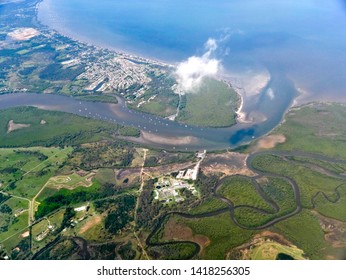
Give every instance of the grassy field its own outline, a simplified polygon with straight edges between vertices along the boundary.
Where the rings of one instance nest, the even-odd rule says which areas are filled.
[[[273,132],[283,134],[286,136],[286,142],[277,146],[278,149],[292,151],[297,151],[297,150],[321,154],[337,158],[346,158],[346,152],[344,139],[346,135],[346,110],[345,106],[337,104],[330,105],[324,104],[307,106],[291,111],[287,114],[285,123]]]
[[[89,205],[88,213],[84,212],[84,219],[77,224],[75,231],[77,232],[84,238],[95,241],[95,243],[98,239],[105,240],[100,236],[109,237],[109,235],[104,227],[104,223],[105,217],[104,213],[96,211],[95,207],[93,203],[90,203]]]
[[[43,220],[32,226],[32,234],[34,239],[36,239],[38,235],[45,231],[48,227],[50,224],[48,219],[43,219]]]
[[[1,240],[0,241],[2,245],[7,252],[12,253],[14,248],[18,247],[19,244],[25,240],[27,240],[30,238],[28,237],[22,237],[25,236],[28,234],[28,228],[26,228],[19,231],[18,231],[11,236],[5,239],[5,241]]]
[[[101,183],[102,185],[107,184],[116,184],[115,175],[115,173],[113,169],[107,168],[102,168],[104,169],[99,169],[95,177],[95,179]]]
[[[0,243],[5,240],[12,236],[17,235],[24,229],[28,227],[28,210],[29,206],[27,201],[17,198],[13,197],[1,205],[0,210]],[[5,204],[8,207],[4,207]]]
[[[64,163],[72,151],[72,148],[67,148],[63,149],[59,148],[49,148],[38,147],[34,148],[2,149],[0,149],[0,173],[2,174],[1,179],[1,190],[6,191],[7,193],[23,197],[28,199],[33,198],[49,179]]]
[[[44,188],[41,192],[36,199],[36,202],[40,203],[41,202],[48,198],[48,197],[52,196],[59,191],[58,189]]]
[[[276,242],[270,241],[268,242],[264,242],[260,245],[253,248],[249,254],[251,260],[274,260],[277,258],[278,254],[283,253],[292,257],[296,260],[302,260],[306,259],[303,256],[304,252],[300,249],[295,247],[287,246],[281,244]]]
[[[177,118],[177,121],[193,125],[213,127],[226,127],[235,124],[236,120],[235,112],[238,105],[238,95],[234,90],[224,83],[213,79],[206,79],[202,84],[197,92],[189,93],[183,96],[183,100],[180,112]]]
[[[123,135],[128,136],[125,129],[117,125],[97,120],[82,117],[67,113],[41,110],[33,107],[17,107],[0,111],[0,147],[45,146],[59,146],[72,145],[112,138],[111,134],[121,129]],[[31,126],[12,131],[8,134],[8,124],[11,119],[17,124],[26,124]],[[130,130],[130,136],[134,133]],[[42,119],[45,123],[41,123]]]
[[[78,187],[72,190],[66,189],[61,189],[53,194],[52,196],[44,196],[44,200],[41,200],[36,215],[37,219],[47,215],[53,211],[59,209],[60,207],[74,205],[79,203],[88,201],[102,197],[102,187],[99,182],[95,181],[92,186],[87,188],[83,187]]]
[[[92,179],[95,174],[94,173],[90,173],[84,176],[82,176],[76,173],[73,173],[69,175],[63,175],[52,177],[50,178],[46,184],[46,188],[59,189],[64,188],[72,190],[73,189],[79,187],[90,187],[92,184]]]
[[[84,221],[79,224],[76,230],[78,233],[78,235],[88,240],[95,242],[105,241],[111,238],[111,237],[107,231],[104,226],[104,218],[102,215],[98,214],[94,214],[89,217]]]

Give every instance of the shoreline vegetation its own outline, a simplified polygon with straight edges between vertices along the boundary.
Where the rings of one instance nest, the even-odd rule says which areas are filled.
[[[33,22],[21,21],[14,22],[7,34],[16,34],[15,38],[20,38],[20,41],[14,39],[7,57],[3,58],[0,64],[5,63],[5,68],[11,64],[11,55],[19,58],[19,62],[15,63],[16,68],[7,70],[6,74],[10,76],[9,82],[0,87],[0,93],[23,92],[69,95],[78,99],[98,102],[117,103],[116,98],[111,96],[117,95],[125,98],[127,105],[132,109],[168,118],[175,114],[174,119],[180,122],[208,127],[228,127],[234,125],[239,117],[239,109],[241,94],[235,90],[229,82],[220,77],[206,78],[203,83],[207,84],[213,81],[219,83],[218,88],[223,88],[225,83],[229,88],[229,93],[221,93],[222,104],[213,104],[213,92],[206,100],[205,96],[200,98],[195,96],[186,102],[186,96],[177,91],[177,83],[174,73],[176,66],[167,62],[126,52],[112,48],[96,45],[59,32],[42,23],[38,17],[38,9],[43,0],[33,0],[24,5],[28,15],[34,17]],[[222,116],[210,122],[210,116],[198,113],[194,102],[204,104],[206,109],[202,112],[223,111],[227,116],[228,122]],[[232,106],[224,105],[224,96],[228,96]],[[30,29],[30,36],[25,36],[25,29]],[[184,98],[186,103],[179,102]],[[30,15],[30,9],[34,10]],[[43,64],[39,61],[47,61]],[[20,32],[24,32],[22,37]]]
[[[108,250],[120,252],[125,244],[133,259],[143,259],[143,250],[153,259],[226,259],[255,259],[258,251],[276,248],[268,258],[275,259],[282,251],[295,258],[300,258],[300,253],[304,252],[303,258],[314,259],[323,259],[328,255],[337,257],[343,248],[333,246],[343,239],[336,229],[344,227],[342,212],[345,199],[346,154],[343,148],[343,137],[345,130],[345,105],[315,103],[292,111],[285,117],[285,122],[264,141],[260,139],[249,148],[249,154],[230,153],[226,155],[209,152],[200,165],[200,175],[194,183],[200,195],[195,196],[186,191],[181,193],[183,201],[162,202],[154,199],[153,185],[162,179],[177,175],[179,170],[196,165],[195,154],[155,150],[122,141],[113,141],[107,133],[113,125],[76,116],[71,123],[64,123],[65,132],[58,129],[62,113],[46,111],[30,107],[14,108],[1,111],[2,129],[0,135],[0,146],[4,146],[2,139],[10,137],[11,144],[0,150],[0,171],[2,178],[0,193],[1,218],[0,243],[12,259],[60,258],[86,258],[69,247],[66,253],[60,253],[62,229],[65,242],[81,238],[88,244],[88,251],[93,258],[106,258],[108,252],[99,252],[94,246],[100,243],[119,244]],[[51,138],[49,147],[39,147],[37,142],[22,143],[31,139],[33,134],[46,139]],[[12,120],[17,124],[31,124],[31,127],[22,128],[7,134],[8,124]],[[138,249],[133,229],[142,237],[143,249]],[[56,134],[68,132],[68,137],[56,148],[56,139],[64,139]],[[74,133],[82,128],[85,134],[74,137]],[[341,130],[334,133],[329,124],[335,125]],[[87,133],[95,130],[105,130],[101,133]],[[141,209],[134,219],[134,209]],[[31,241],[32,247],[27,247],[25,242]],[[143,183],[143,191],[137,193]],[[38,212],[32,206],[38,204]],[[116,217],[125,217],[119,222]],[[134,208],[138,197],[138,208]],[[31,229],[28,233],[28,222]],[[312,233],[314,240],[309,239]],[[264,236],[261,240],[255,237]]]
[[[346,104],[330,102],[313,102],[288,109],[279,125],[265,135],[231,152],[211,151],[195,152],[154,149],[148,142],[174,142],[188,145],[199,139],[192,137],[166,137],[139,131],[135,128],[67,113],[40,109],[28,106],[0,109],[0,259],[67,259],[122,260],[145,259],[236,259],[341,259],[345,257],[346,153],[345,146],[346,124]],[[179,109],[189,118],[201,119],[200,106],[206,102],[205,93],[195,101],[198,106],[192,109],[184,98],[179,100]],[[148,86],[171,85],[170,77],[157,72],[151,76],[155,83]],[[35,45],[23,40],[23,46],[12,51],[26,57],[28,48],[42,48],[42,41],[37,41]],[[41,72],[25,64],[20,70],[24,77],[33,71],[36,78]],[[131,106],[145,105],[156,93],[152,92]],[[231,98],[228,88],[223,88],[221,101],[226,104]],[[43,65],[60,78],[67,78],[59,72],[60,67]],[[65,56],[72,53],[61,53],[59,63],[74,64]],[[74,83],[72,89],[90,86],[81,79]],[[171,91],[167,91],[163,98],[176,102]],[[65,68],[70,74],[78,72],[78,65]],[[39,59],[51,57],[52,51],[49,47]],[[145,110],[153,112],[161,107],[153,103]],[[239,112],[243,102],[232,95]],[[209,85],[213,89],[221,86],[214,79]],[[131,91],[124,94],[129,99],[135,94]],[[5,56],[5,64],[11,62],[10,56]],[[164,114],[169,115],[173,111],[171,106]],[[103,87],[98,79],[95,88]],[[18,82],[20,74],[10,81]],[[100,55],[110,55],[99,49]],[[77,43],[76,48],[78,53],[81,48]],[[137,136],[136,141],[126,141]],[[27,0],[31,3],[39,0]],[[23,36],[17,32],[14,36]]]
[[[56,111],[44,110],[29,106],[16,107],[0,110],[0,129],[5,133],[0,133],[0,147],[9,147],[54,146],[58,146],[62,147],[66,146],[83,144],[88,142],[99,141],[107,139],[116,139],[116,137],[139,137],[140,133],[138,129],[121,125],[83,117],[73,114]]]

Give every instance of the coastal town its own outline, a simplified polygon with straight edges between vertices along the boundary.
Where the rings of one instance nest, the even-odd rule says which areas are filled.
[[[122,95],[133,101],[152,88],[152,81],[157,77],[170,74],[173,66],[162,62],[116,51],[112,49],[98,47],[68,38],[38,23],[33,26],[18,26],[11,20],[11,16],[4,15],[4,24],[0,28],[0,50],[2,54],[0,60],[2,66],[0,78],[0,93],[21,92],[27,92],[48,93],[59,92],[66,95],[84,95],[117,94]],[[36,13],[36,7],[29,5],[18,12],[16,16],[20,18]]]

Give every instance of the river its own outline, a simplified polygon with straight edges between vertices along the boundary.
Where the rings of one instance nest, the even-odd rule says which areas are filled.
[[[63,111],[141,128],[143,138],[135,140],[158,148],[186,150],[206,149],[211,150],[233,148],[257,138],[269,132],[280,123],[286,112],[298,99],[300,103],[315,100],[345,101],[346,75],[346,29],[340,27],[346,23],[345,10],[345,0],[308,0],[304,1],[292,0],[220,0],[216,1],[182,0],[168,0],[163,2],[158,0],[141,1],[137,0],[122,1],[104,0],[100,1],[88,0],[43,0],[38,7],[38,19],[47,26],[73,38],[97,45],[134,53],[177,64],[193,55],[200,55],[204,53],[203,44],[209,38],[215,38],[220,46],[216,55],[226,70],[221,74],[243,90],[243,111],[250,122],[237,124],[228,128],[205,128],[181,124],[127,109],[122,100],[117,105],[113,104],[82,102],[68,97],[53,95],[17,94],[0,96],[0,108],[24,105],[31,105],[46,109]]]
[[[127,108],[123,99],[119,98],[119,102],[116,104],[80,101],[73,98],[60,95],[46,94],[36,94],[16,93],[12,94],[0,95],[0,109],[2,109],[19,106],[32,106],[47,110],[53,110],[71,113],[90,118],[127,125],[139,128],[146,137],[134,140],[157,148],[187,151],[204,149],[209,150],[217,150],[230,148],[234,148],[242,144],[246,143],[267,133],[281,121],[281,117],[271,118],[259,123],[239,123],[231,127],[225,128],[209,128],[187,125],[175,122],[156,116],[135,111]]]

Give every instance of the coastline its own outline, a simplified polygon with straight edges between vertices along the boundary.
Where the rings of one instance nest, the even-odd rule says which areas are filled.
[[[38,24],[42,27],[44,27],[51,31],[55,32],[60,35],[80,44],[87,45],[85,46],[93,47],[98,50],[106,50],[114,53],[118,55],[123,57],[137,60],[141,62],[145,62],[156,65],[161,65],[167,67],[177,67],[170,62],[143,55],[125,51],[114,47],[114,46],[103,45],[101,44],[89,41],[86,39],[77,38],[67,32],[60,31],[46,24],[40,20],[38,15],[39,11],[39,6],[43,4],[47,0],[36,0],[35,9],[35,19]]]
[[[36,0],[35,9],[35,19],[38,25],[43,28],[47,29],[48,31],[52,31],[77,43],[100,50],[105,50],[113,53],[123,58],[137,61],[159,66],[166,67],[172,70],[176,70],[177,65],[180,63],[179,61],[171,62],[151,57],[148,57],[144,55],[125,51],[112,46],[103,45],[89,41],[86,39],[77,38],[72,35],[58,30],[52,27],[45,23],[41,21],[38,14],[40,7],[44,2],[48,4],[49,0]],[[213,78],[230,86],[237,94],[240,102],[239,101],[237,105],[237,109],[234,113],[236,114],[236,123],[250,123],[246,119],[246,113],[242,111],[244,107],[244,97],[241,92],[237,90],[230,79],[228,79],[222,75],[218,75]],[[179,93],[175,93],[179,95]]]
[[[237,110],[233,113],[237,114],[236,122],[234,125],[227,127],[221,127],[224,128],[230,128],[234,127],[235,130],[229,130],[229,136],[225,136],[226,141],[233,137],[233,141],[238,141],[238,136],[239,139],[246,138],[245,143],[252,142],[256,138],[263,133],[260,129],[257,131],[256,123],[251,121],[246,121],[246,112],[243,112],[244,108],[244,102],[246,103],[247,99],[245,94],[245,97],[241,94],[244,89],[240,88],[238,90],[235,84],[235,87],[230,79],[225,79],[225,77],[218,76],[217,79],[227,83],[234,89],[239,96],[239,100],[237,102]],[[129,54],[122,52],[118,52],[112,49],[111,50],[98,46],[93,45],[79,41],[70,37],[66,37],[65,35],[53,30],[48,26],[43,24],[40,21],[34,22],[35,26],[40,30],[42,30],[44,35],[55,34],[64,37],[69,38],[67,41],[71,40],[72,44],[74,42],[78,45],[79,43],[82,47],[87,45],[92,51],[96,49],[107,51],[111,53],[117,54],[125,57],[134,59],[134,58],[151,63],[156,63],[157,61],[144,58],[134,55]],[[281,124],[285,117],[287,111],[286,109],[284,113],[280,112],[281,122],[279,123],[274,123],[272,127],[270,124],[270,131],[265,128],[267,132],[266,134],[270,133],[274,129]],[[30,15],[35,16],[37,20],[37,14],[38,4],[45,0],[36,0],[30,3],[34,13]],[[288,108],[289,109],[293,106],[290,104]],[[251,134],[255,132],[257,133],[255,135]],[[184,144],[189,145],[188,143],[184,142]]]

